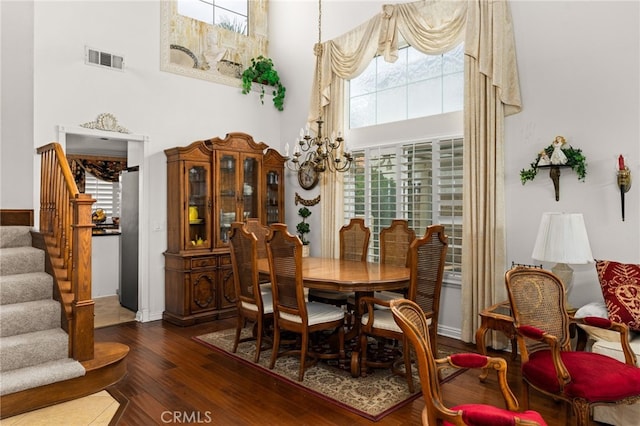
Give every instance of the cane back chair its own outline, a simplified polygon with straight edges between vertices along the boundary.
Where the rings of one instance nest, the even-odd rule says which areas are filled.
[[[390,301],[366,296],[360,298],[358,309],[361,315],[360,334],[360,348],[359,352],[352,354],[352,374],[366,374],[366,367],[391,367],[393,372],[406,376],[410,392],[413,392],[410,353],[407,342],[400,328],[395,322],[390,310],[378,307],[390,307]],[[437,347],[436,342],[440,295],[442,286],[446,256],[448,245],[448,239],[443,225],[429,225],[424,236],[416,239],[411,244],[409,250],[409,257],[410,279],[407,298],[419,304],[429,322],[430,339],[433,353],[437,353]],[[404,373],[396,368],[396,362],[378,362],[367,358],[369,337],[388,339],[403,341],[402,353],[405,366]],[[360,356],[360,363],[354,358]]]
[[[422,425],[448,424],[459,425],[494,426],[499,425],[547,425],[540,414],[534,411],[518,412],[519,407],[518,402],[508,386],[506,374],[507,370],[507,363],[503,358],[486,356],[474,353],[458,353],[439,359],[435,358],[429,341],[430,329],[429,321],[421,307],[414,302],[404,299],[398,299],[390,301],[391,311],[395,321],[415,350],[425,407],[422,412]],[[462,368],[491,368],[497,370],[500,389],[508,409],[503,409],[489,405],[477,404],[466,404],[448,408],[443,403],[438,370],[445,367]]]
[[[270,362],[270,369],[274,368],[277,357],[285,355],[300,354],[299,382],[303,380],[305,369],[314,364],[319,358],[326,359],[340,359],[343,363],[345,358],[344,341],[344,311],[338,307],[322,303],[305,301],[302,272],[302,243],[298,237],[289,233],[285,224],[271,224],[271,232],[267,238],[267,251],[270,269],[274,307],[274,326],[273,349]],[[339,347],[337,353],[327,354],[314,353],[309,350],[309,334],[324,330],[335,331],[338,335],[338,341]],[[279,352],[281,329],[302,335],[300,349],[287,350]],[[307,363],[307,356],[313,358],[312,363]]]
[[[257,240],[257,259],[267,259],[266,238],[269,232],[269,227],[261,223],[258,218],[246,218],[245,229],[256,236]],[[264,274],[259,274],[260,285],[262,293],[271,291],[271,287],[268,275]]]
[[[528,406],[529,386],[553,398],[566,401],[572,409],[578,426],[588,426],[593,406],[628,403],[640,400],[640,368],[636,367],[636,359],[629,345],[627,326],[607,319],[592,317],[578,319],[570,317],[566,308],[564,287],[560,279],[549,271],[526,267],[516,267],[506,272],[505,280],[520,349],[523,385],[523,405]],[[570,323],[584,324],[619,332],[626,363],[601,354],[571,350]]]
[[[349,224],[341,227],[339,231],[340,247],[340,259],[354,261],[366,261],[370,236],[370,228],[366,227],[363,218],[351,218]],[[355,297],[353,293],[349,293],[326,290],[311,289],[309,292],[309,300],[316,301],[342,307],[348,305],[350,297],[353,301]]]
[[[242,329],[246,324],[247,320],[253,321],[255,325],[253,336],[256,340],[256,350],[254,362],[258,362],[260,356],[265,328],[273,322],[273,306],[271,292],[262,292],[259,285],[257,265],[257,239],[255,235],[247,231],[242,222],[234,222],[231,226],[229,240],[237,307],[238,312],[235,339],[232,352],[236,352],[240,342],[250,340],[251,338],[240,339]]]

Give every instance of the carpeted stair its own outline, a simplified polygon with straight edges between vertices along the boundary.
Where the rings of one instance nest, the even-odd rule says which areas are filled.
[[[0,226],[0,395],[5,395],[85,375],[85,369],[80,363],[68,357],[68,335],[61,327],[61,315],[59,302],[53,300],[53,278],[45,272],[45,256],[42,250],[32,247],[30,228],[23,226]]]

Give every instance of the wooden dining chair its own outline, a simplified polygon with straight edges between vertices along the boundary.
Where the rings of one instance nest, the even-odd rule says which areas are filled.
[[[289,233],[285,224],[271,224],[271,231],[266,241],[270,269],[274,307],[274,327],[273,348],[270,365],[270,369],[274,368],[276,360],[279,356],[300,354],[300,364],[298,381],[303,381],[305,369],[316,363],[318,359],[338,359],[343,363],[345,358],[344,339],[344,311],[337,307],[322,303],[305,301],[302,272],[302,243],[298,237]],[[309,350],[309,335],[319,331],[328,331],[337,332],[339,347],[337,353],[320,354]],[[281,330],[293,332],[301,335],[301,344],[299,349],[280,351]],[[312,358],[311,362],[307,363],[307,357]]]
[[[267,257],[266,238],[270,231],[268,226],[262,224],[258,218],[247,218],[244,226],[247,231],[254,234],[257,239],[257,259],[266,259]],[[271,284],[268,275],[263,274],[259,274],[260,287],[262,292],[271,292]]]
[[[262,341],[266,327],[273,322],[273,304],[271,291],[265,292],[261,291],[258,278],[257,259],[257,239],[254,233],[249,233],[242,222],[234,222],[231,226],[229,239],[231,259],[236,297],[237,315],[236,332],[232,352],[236,352],[240,342],[256,339],[256,350],[254,362],[258,362],[262,348]],[[253,336],[241,339],[241,331],[246,325],[247,319],[255,323]]]
[[[408,221],[404,219],[394,219],[388,227],[382,229],[379,234],[380,250],[380,263],[398,266],[408,266],[408,254],[410,245],[416,237],[415,231],[408,226]]]
[[[460,353],[437,359],[430,342],[430,322],[421,307],[413,301],[402,299],[397,299],[390,302],[390,310],[395,322],[415,351],[423,397],[425,404],[421,414],[423,426],[441,424],[485,426],[508,425],[547,425],[540,413],[533,411],[520,412],[518,402],[507,383],[507,363],[503,358],[486,356],[474,353]],[[497,370],[499,387],[505,402],[506,409],[484,404],[468,403],[448,408],[443,404],[439,370],[446,367],[455,368],[491,368]]]
[[[594,406],[603,405],[631,404],[640,400],[640,369],[636,365],[636,358],[629,344],[627,325],[599,317],[571,318],[567,312],[563,282],[550,271],[527,267],[516,267],[506,272],[505,280],[521,355],[521,368],[523,384],[523,405],[527,408],[529,401],[529,387],[533,388],[553,399],[566,401],[572,409],[578,426],[589,426]],[[596,353],[571,350],[570,323],[582,324],[619,332],[620,345],[625,355],[625,363],[611,357]]]
[[[340,247],[340,259],[354,261],[366,261],[367,257],[370,237],[371,233],[370,228],[367,227],[363,218],[351,218],[349,224],[342,226],[339,231]]]
[[[408,221],[404,219],[394,219],[389,226],[382,229],[379,234],[380,252],[380,263],[383,264],[398,266],[409,266],[409,258],[408,254],[410,245],[416,237],[415,231],[408,226]],[[407,296],[406,292],[399,291],[383,291],[374,293],[374,297],[385,300],[390,300],[405,297]]]
[[[360,331],[360,349],[352,354],[352,375],[365,374],[368,367],[391,368],[394,373],[406,376],[410,391],[413,392],[413,382],[411,372],[410,350],[401,329],[395,322],[389,309],[379,309],[379,307],[390,307],[390,301],[366,296],[360,298],[358,307],[361,318]],[[426,230],[425,235],[414,240],[411,244],[409,250],[409,257],[410,279],[408,293],[408,299],[418,303],[425,315],[429,323],[430,340],[433,353],[437,353],[437,345],[436,340],[440,295],[442,286],[448,242],[444,227],[440,225],[429,225]],[[402,341],[402,357],[405,365],[404,372],[396,367],[396,363],[400,357],[391,361],[380,361],[368,359],[368,349],[369,337]]]
[[[370,228],[366,227],[365,223],[363,218],[351,218],[349,224],[341,227],[339,231],[340,247],[340,259],[352,261],[366,261],[370,236]],[[355,296],[353,293],[342,292],[338,292],[326,290],[310,289],[309,296],[310,300],[329,304],[341,307],[347,307],[349,303],[349,299],[354,300]]]

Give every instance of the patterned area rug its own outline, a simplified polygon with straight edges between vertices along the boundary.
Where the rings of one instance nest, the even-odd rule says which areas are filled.
[[[421,396],[417,366],[413,365],[412,369],[416,393],[410,394],[406,380],[402,377],[391,373],[390,369],[373,369],[365,377],[353,378],[348,370],[349,360],[345,369],[338,368],[337,363],[331,365],[322,361],[307,369],[302,382],[298,382],[299,359],[295,356],[285,356],[279,357],[273,370],[268,369],[271,353],[271,349],[261,351],[259,363],[254,363],[255,349],[255,341],[240,342],[237,353],[230,352],[233,346],[235,329],[228,329],[192,338],[197,342],[256,368],[277,378],[371,420],[377,421],[386,415]],[[446,369],[443,373],[443,381],[450,380],[464,370]],[[251,335],[251,329],[247,328],[243,330],[243,337]],[[446,351],[440,351],[439,356],[447,356]]]

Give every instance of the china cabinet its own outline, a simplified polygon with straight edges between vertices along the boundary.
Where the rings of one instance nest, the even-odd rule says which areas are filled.
[[[235,315],[235,296],[228,240],[228,233],[232,222],[255,218],[266,224],[284,221],[284,157],[261,141],[256,143],[250,135],[236,132],[228,134],[224,139],[216,138],[194,142],[189,145],[165,150],[167,161],[167,249],[165,253],[165,308],[163,319],[175,324],[185,326],[197,323]]]

